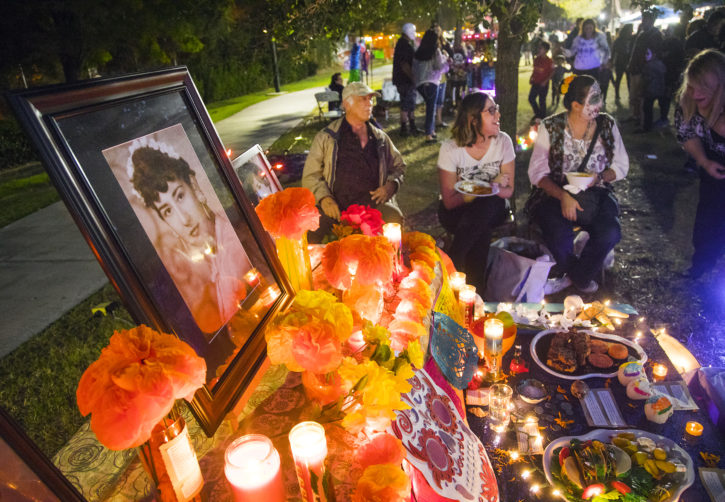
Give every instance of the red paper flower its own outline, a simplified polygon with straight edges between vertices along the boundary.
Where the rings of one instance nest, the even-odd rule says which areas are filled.
[[[272,194],[264,198],[255,209],[264,227],[274,238],[283,237],[294,240],[300,240],[308,230],[315,230],[319,228],[319,212],[315,204],[314,194],[309,189],[298,187],[293,187]]]
[[[348,223],[354,227],[359,228],[364,235],[371,236],[381,235],[384,222],[380,211],[374,208],[369,207],[356,204],[351,204],[346,210],[341,213],[341,220]]]
[[[198,357],[191,347],[172,335],[159,333],[143,325],[133,329],[115,332],[97,360],[88,367],[82,376],[77,389],[77,404],[82,415],[92,414],[91,427],[100,442],[111,450],[120,450],[138,446],[148,440],[152,429],[171,409],[176,399],[183,398],[190,400],[195,391],[205,383],[206,367],[204,359]]]

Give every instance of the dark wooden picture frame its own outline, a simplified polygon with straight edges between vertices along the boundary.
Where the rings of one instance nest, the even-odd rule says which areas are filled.
[[[231,161],[232,165],[242,185],[248,200],[256,207],[260,200],[271,193],[281,191],[282,187],[274,171],[261,146],[258,143]]]
[[[9,102],[36,147],[51,178],[79,228],[135,321],[177,336],[191,345],[207,362],[207,384],[197,391],[191,407],[204,430],[210,437],[256,375],[267,354],[263,330],[266,323],[292,300],[292,288],[277,258],[272,241],[265,232],[243,190],[186,67],[179,67],[151,72],[13,92],[8,94]],[[233,278],[239,282],[229,316],[219,315],[212,331],[202,323],[169,263],[140,214],[144,211],[163,222],[164,217],[155,202],[150,202],[131,189],[138,200],[128,193],[136,170],[132,147],[115,167],[107,152],[120,151],[133,143],[158,145],[153,138],[172,138],[173,146],[160,149],[188,162],[186,168],[206,191],[199,197],[210,221],[211,237],[219,237],[213,226],[226,224],[225,244],[211,247],[208,253],[219,259],[232,244],[247,254],[251,274]],[[209,276],[209,295],[223,304],[219,275]],[[182,156],[172,152],[180,144],[190,155]],[[207,204],[207,199],[214,199],[215,209],[213,215]],[[180,241],[188,237],[165,230]],[[204,282],[206,275],[192,278]],[[125,164],[131,172],[122,173]]]

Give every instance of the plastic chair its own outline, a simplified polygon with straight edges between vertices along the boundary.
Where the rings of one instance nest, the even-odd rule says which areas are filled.
[[[332,120],[343,116],[343,112],[341,109],[329,111],[329,103],[342,101],[339,93],[335,91],[328,91],[316,93],[315,96],[318,107],[320,120]],[[323,110],[326,103],[328,106],[328,111]]]

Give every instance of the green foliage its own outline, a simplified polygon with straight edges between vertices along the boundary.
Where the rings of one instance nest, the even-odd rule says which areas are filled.
[[[22,131],[18,123],[13,120],[0,120],[0,171],[6,169],[36,160],[36,156],[29,143],[26,136]]]
[[[58,200],[59,195],[50,181],[46,172],[22,178],[0,183],[0,205],[3,209],[0,213],[0,228]]]

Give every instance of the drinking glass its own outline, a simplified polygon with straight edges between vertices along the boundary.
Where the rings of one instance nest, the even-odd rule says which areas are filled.
[[[508,425],[510,418],[510,412],[513,392],[511,387],[505,384],[494,384],[490,387],[489,398],[489,422],[492,429],[497,432],[503,432]]]

